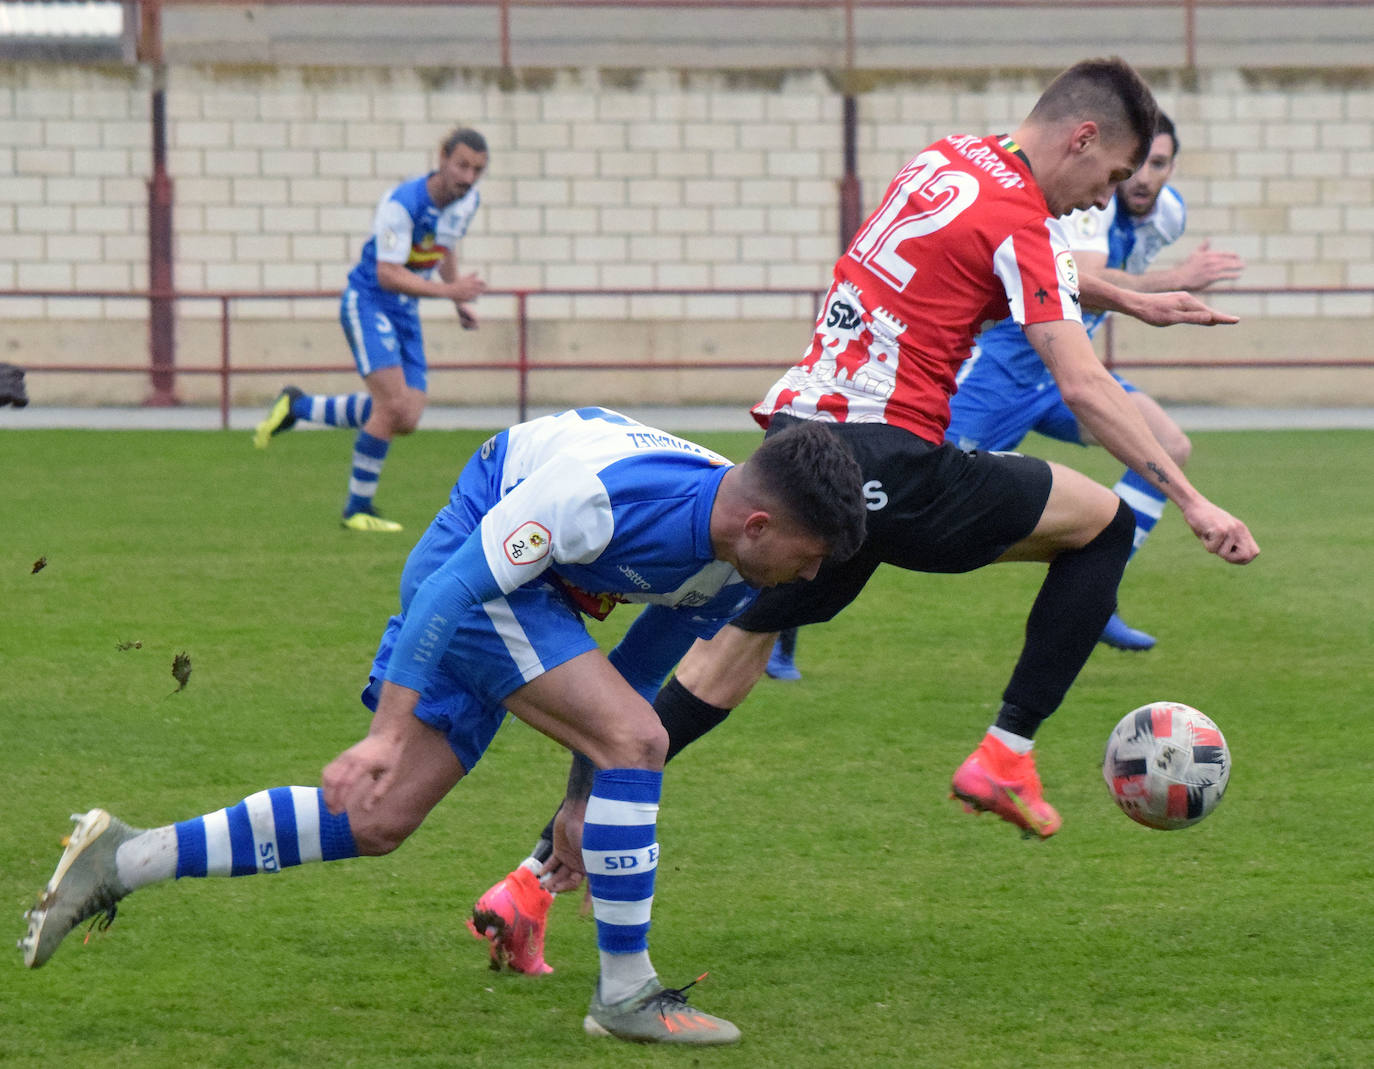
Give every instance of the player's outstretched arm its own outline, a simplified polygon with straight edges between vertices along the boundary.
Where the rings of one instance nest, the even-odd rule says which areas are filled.
[[[1178,291],[1151,293],[1139,292],[1118,286],[1094,274],[1085,273],[1080,278],[1080,297],[1085,307],[1114,311],[1131,316],[1151,325],[1160,326],[1187,324],[1207,326],[1236,324],[1240,318],[1214,309],[1188,292]]]
[[[1074,250],[1073,255],[1078,267],[1081,283],[1090,276],[1122,289],[1142,293],[1161,293],[1181,290],[1195,292],[1220,281],[1234,280],[1240,277],[1246,265],[1237,253],[1212,249],[1209,241],[1204,241],[1182,261],[1174,266],[1165,268],[1152,268],[1136,274],[1117,268],[1108,268],[1106,255],[1097,250]],[[1086,296],[1085,301],[1089,307],[1098,307]]]
[[[1179,507],[1186,521],[1207,549],[1231,563],[1245,564],[1260,552],[1246,525],[1206,499],[1189,481],[1153,435],[1143,417],[1116,380],[1103,369],[1081,324],[1060,321],[1026,325],[1025,333],[1058,384],[1065,402],[1088,432],[1114,456],[1150,482]]]
[[[1205,240],[1181,262],[1172,268],[1144,272],[1144,277],[1155,276],[1151,280],[1159,290],[1174,290],[1179,289],[1193,291],[1203,289],[1217,282],[1239,279],[1244,270],[1244,261],[1238,254],[1225,250],[1212,249],[1209,241]]]
[[[447,298],[459,303],[476,299],[487,287],[477,274],[457,275],[451,280],[425,278],[400,264],[383,262],[377,265],[377,278],[381,287],[392,292],[418,297]]]
[[[1259,548],[1247,526],[1242,521],[1210,502],[1203,499],[1197,506],[1183,511],[1184,518],[1208,551],[1231,563],[1247,564],[1259,554]]]

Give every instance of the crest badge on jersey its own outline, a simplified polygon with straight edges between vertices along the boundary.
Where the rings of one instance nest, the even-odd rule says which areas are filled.
[[[549,530],[535,521],[525,521],[503,540],[503,548],[508,561],[514,565],[526,565],[538,562],[547,556],[551,545],[551,536]]]
[[[1075,213],[1073,219],[1074,227],[1079,237],[1083,239],[1091,239],[1096,237],[1100,228],[1100,218],[1097,212],[1085,210]]]
[[[1076,264],[1071,252],[1065,250],[1058,253],[1056,257],[1056,266],[1058,275],[1061,281],[1075,293],[1079,292],[1079,279]]]

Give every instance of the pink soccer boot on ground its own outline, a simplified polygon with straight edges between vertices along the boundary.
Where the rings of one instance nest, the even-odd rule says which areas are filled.
[[[474,937],[489,942],[490,966],[496,972],[505,966],[514,971],[531,975],[543,975],[555,971],[545,962],[543,951],[547,918],[554,896],[540,885],[538,878],[526,868],[519,867],[484,893],[474,905],[472,916],[466,923]]]

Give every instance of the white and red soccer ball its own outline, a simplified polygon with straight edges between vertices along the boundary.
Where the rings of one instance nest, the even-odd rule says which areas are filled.
[[[1221,801],[1228,784],[1231,762],[1228,746],[1218,726],[1200,711],[1181,703],[1160,700],[1134,710],[1122,718],[1109,736],[1103,761],[1103,775],[1114,801],[1132,820],[1156,830],[1174,830],[1195,824],[1211,813]]]

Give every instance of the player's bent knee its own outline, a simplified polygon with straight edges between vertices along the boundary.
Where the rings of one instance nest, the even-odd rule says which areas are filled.
[[[658,770],[664,766],[668,747],[668,733],[656,716],[642,721],[637,720],[624,731],[611,738],[606,739],[603,754],[603,767],[644,768]]]
[[[409,435],[415,431],[419,422],[419,413],[410,409],[403,404],[386,407],[381,414],[392,437]]]
[[[396,850],[418,826],[416,822],[384,817],[365,817],[350,811],[350,827],[359,856],[383,856]]]
[[[1136,520],[1135,513],[1125,501],[1118,499],[1118,506],[1111,520],[1093,541],[1094,544],[1117,544],[1125,547],[1127,556],[1134,543]]]
[[[398,436],[404,436],[412,434],[418,429],[425,406],[425,398],[422,393],[418,398],[408,400],[404,405],[400,406],[394,416],[394,433]]]

